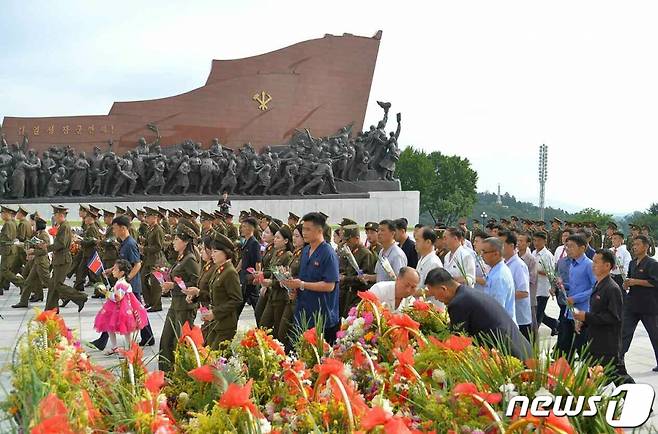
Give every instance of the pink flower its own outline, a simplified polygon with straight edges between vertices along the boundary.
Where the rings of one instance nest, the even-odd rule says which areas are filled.
[[[374,315],[370,312],[365,312],[362,316],[364,320],[364,323],[366,327],[372,324],[374,320]]]

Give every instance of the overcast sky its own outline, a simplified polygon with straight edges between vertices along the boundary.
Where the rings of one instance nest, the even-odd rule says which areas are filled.
[[[434,1],[430,2],[336,1],[119,1],[106,2],[3,0],[0,18],[0,116],[48,116],[108,113],[112,102],[166,97],[204,85],[212,60],[252,56],[326,34],[351,33],[368,37],[383,29],[365,127],[381,118],[376,100],[391,100],[394,112],[403,112],[403,126],[400,143],[468,157],[479,174],[479,190],[495,191],[497,184],[520,199],[538,202],[537,164],[539,144],[549,145],[547,204],[575,210],[590,206],[619,214],[645,208],[658,199],[654,180],[658,158],[658,59],[656,55],[658,2],[558,1]]]

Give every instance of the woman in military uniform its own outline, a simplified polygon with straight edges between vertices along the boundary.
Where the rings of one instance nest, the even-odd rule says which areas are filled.
[[[197,286],[193,287],[189,287],[182,291],[187,295],[186,299],[188,303],[198,303],[208,309],[211,303],[210,285],[210,281],[218,266],[213,262],[211,253],[213,244],[214,237],[207,236],[203,240],[203,244],[201,250],[202,265],[198,281]],[[208,325],[211,323],[207,322],[202,325],[202,330],[205,341],[209,331]]]
[[[280,318],[278,329],[277,339],[284,344],[287,351],[291,351],[292,347],[290,337],[291,327],[292,323],[296,302],[293,291],[288,298]],[[291,276],[296,279],[299,275],[301,260],[301,256],[302,250],[305,244],[302,234],[302,225],[298,224],[295,228],[292,234],[292,239],[293,251],[291,261],[289,265]]]
[[[261,259],[261,270],[265,278],[270,277],[265,273],[268,273],[271,261],[274,254],[274,245],[273,247],[274,236],[279,229],[279,226],[275,223],[270,222],[265,228],[262,233],[261,239],[264,244],[266,244],[266,247]],[[261,321],[263,313],[268,302],[269,296],[269,291],[267,287],[261,286],[260,293],[255,310],[255,315],[257,324],[259,327],[262,325]]]
[[[234,254],[233,242],[224,235],[218,234],[212,243],[212,260],[216,267],[210,281],[211,310],[201,315],[204,322],[204,328],[207,332],[205,344],[216,350],[222,342],[233,339],[238,327],[238,316],[237,309],[242,303],[242,291],[239,276],[231,260]]]
[[[171,281],[164,282],[162,286],[163,292],[170,292],[172,300],[166,318],[160,342],[159,369],[168,372],[173,366],[173,359],[178,337],[181,332],[182,325],[187,322],[192,326],[196,315],[197,303],[187,303],[186,294],[182,291],[183,287],[197,287],[200,270],[200,266],[195,254],[194,247],[195,232],[190,228],[180,224],[173,241],[173,246],[178,255],[169,272]],[[181,280],[183,284],[176,283],[177,280]]]
[[[283,226],[276,232],[273,242],[273,253],[269,262],[269,267],[264,269],[265,278],[262,283],[263,287],[268,288],[269,297],[260,323],[263,327],[272,329],[273,336],[278,336],[278,332],[281,317],[289,299],[288,290],[280,285],[280,283],[275,279],[271,270],[273,267],[282,266],[289,267],[293,257],[292,233],[287,226]]]

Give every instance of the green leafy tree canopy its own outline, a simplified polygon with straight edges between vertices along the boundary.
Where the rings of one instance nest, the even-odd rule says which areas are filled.
[[[476,189],[477,181],[477,173],[471,166],[469,160],[458,156],[448,156],[436,151],[427,154],[423,151],[408,147],[401,154],[399,161],[396,166],[396,173],[404,190],[416,190],[420,192],[420,212],[429,214],[434,223],[441,222],[452,225],[461,215],[469,215],[477,199]]]

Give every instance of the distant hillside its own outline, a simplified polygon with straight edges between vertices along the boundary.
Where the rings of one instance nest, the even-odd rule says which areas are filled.
[[[501,194],[501,198],[502,206],[497,204],[497,194],[490,192],[479,192],[477,195],[477,200],[470,218],[480,218],[483,212],[487,213],[487,218],[494,218],[499,219],[502,217],[508,218],[512,215],[522,218],[539,219],[539,207],[532,203],[519,201],[514,196],[507,193]],[[571,214],[563,210],[550,207],[545,208],[544,217],[546,221],[556,217],[562,220],[566,219]]]

